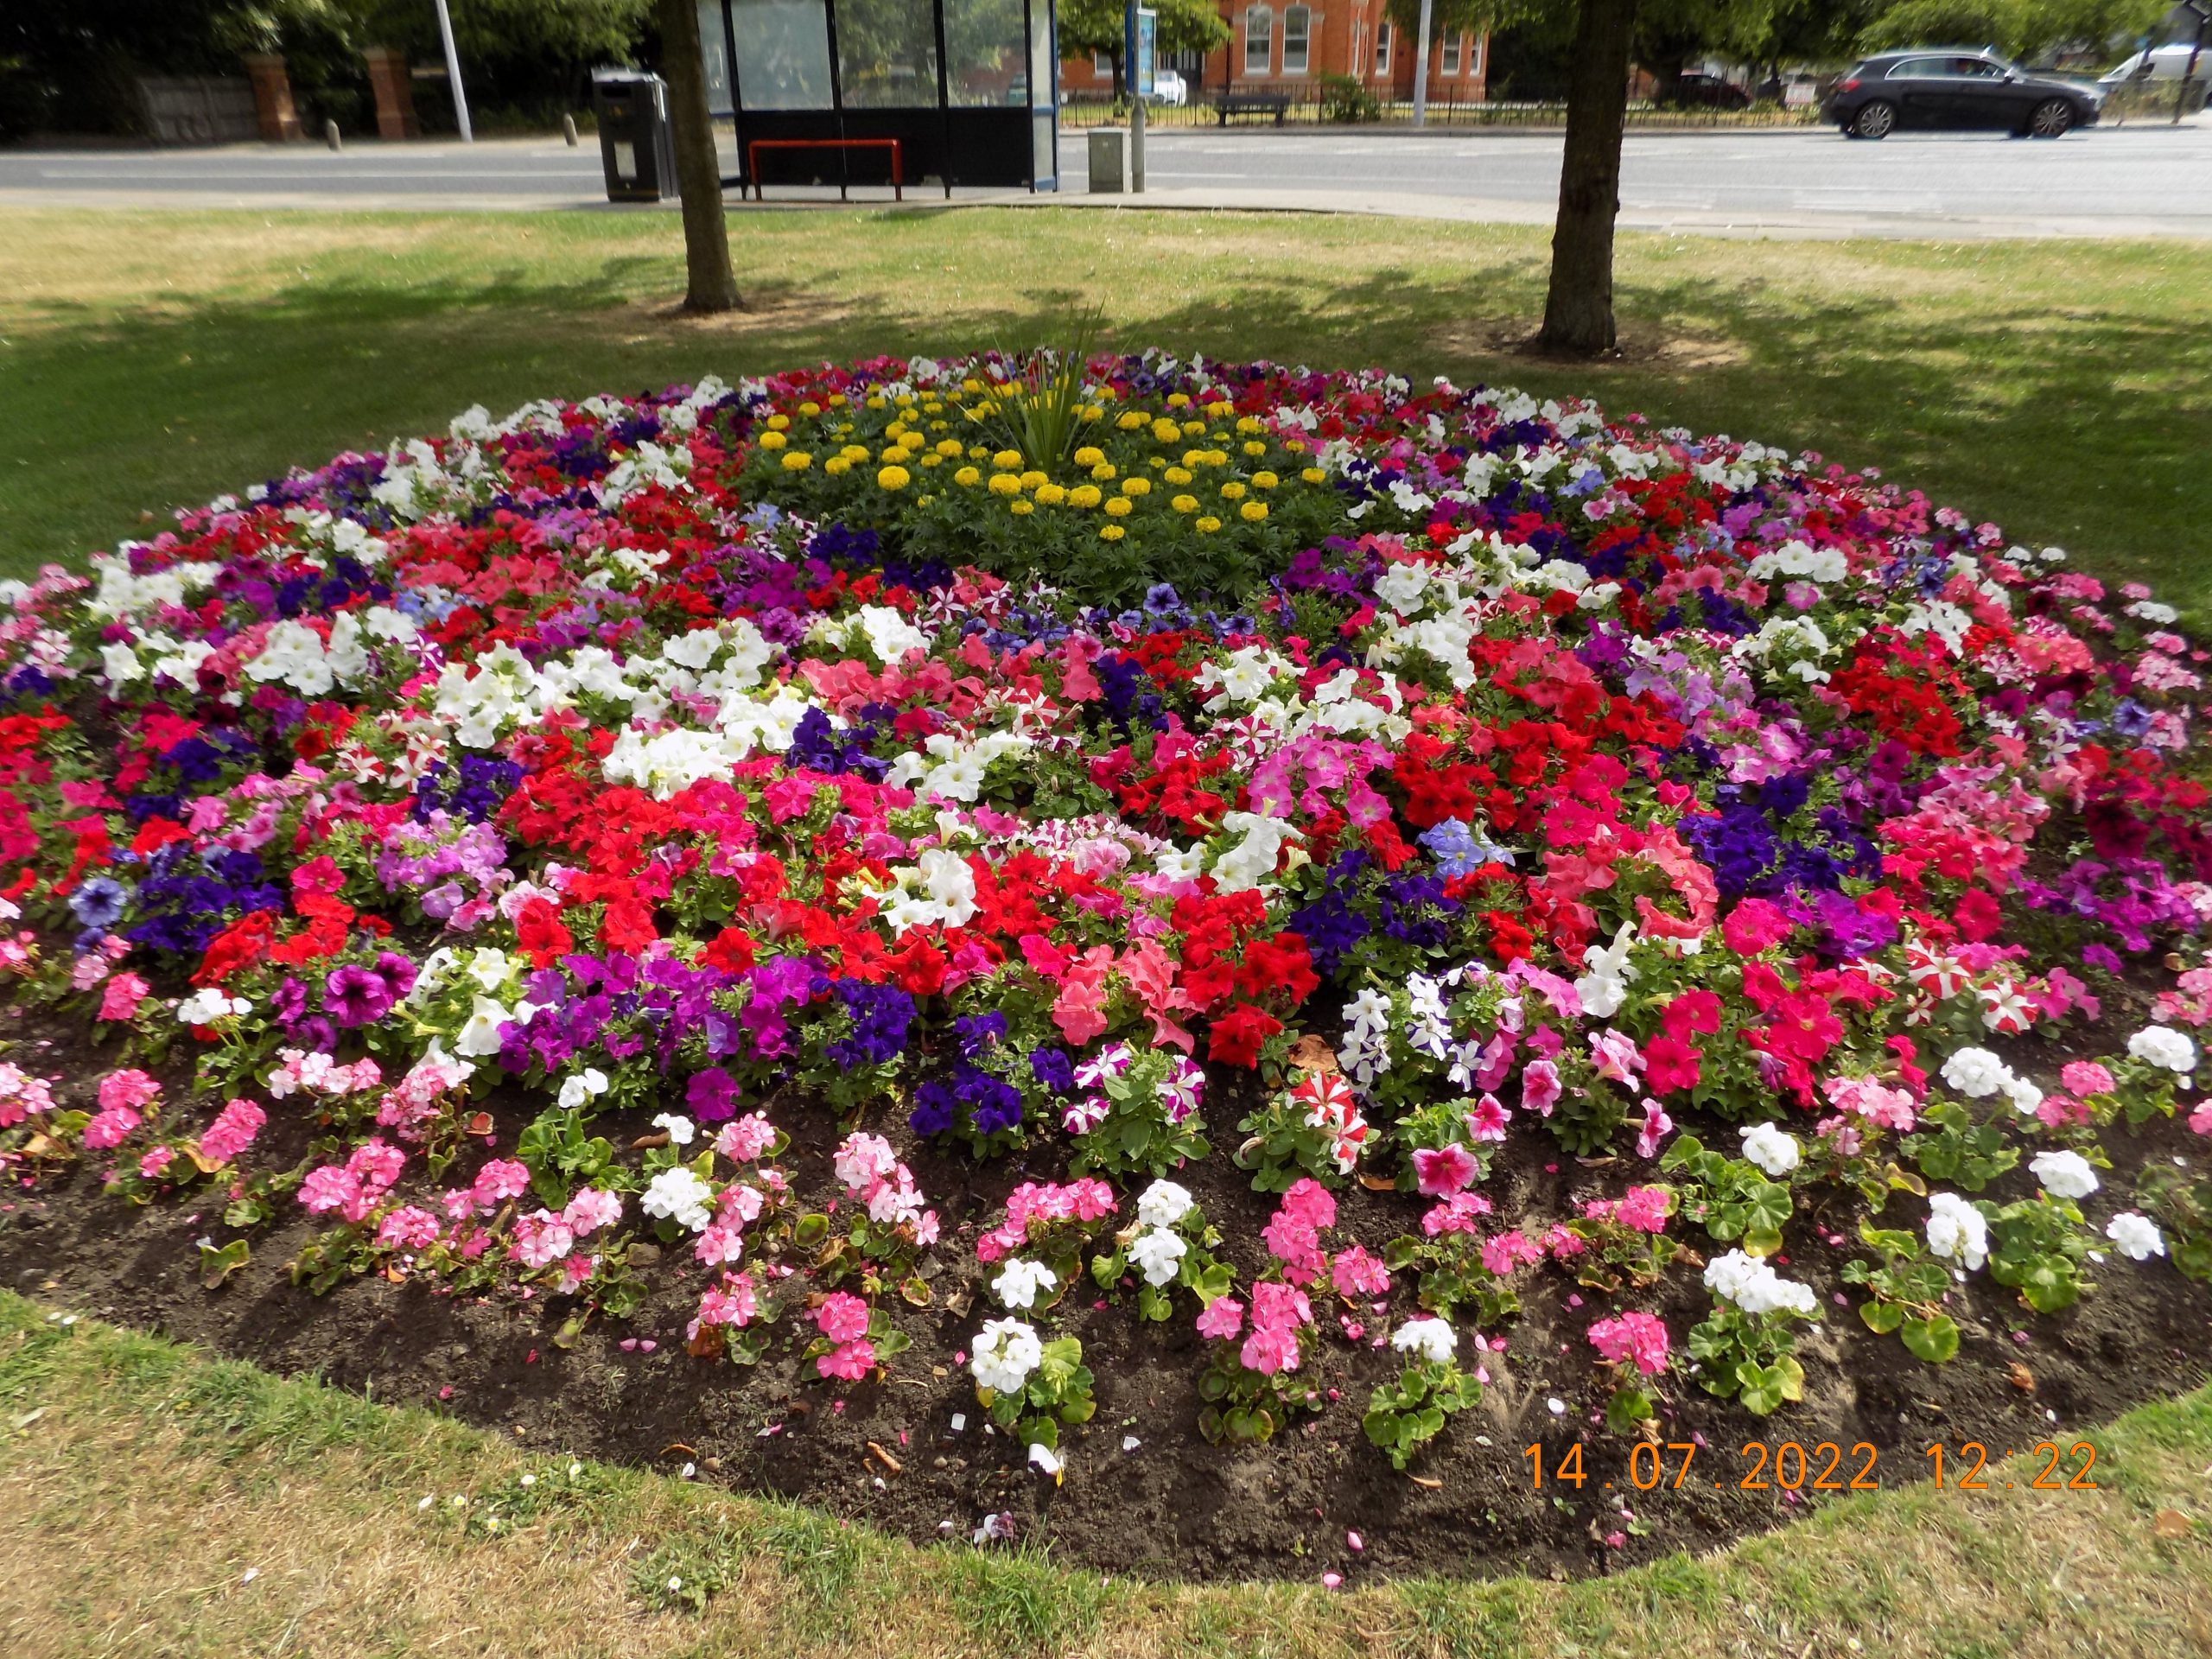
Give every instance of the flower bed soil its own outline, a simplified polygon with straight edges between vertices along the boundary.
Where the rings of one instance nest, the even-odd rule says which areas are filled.
[[[1097,1418],[1068,1434],[1069,1472],[1058,1488],[1039,1479],[1009,1439],[984,1431],[962,1354],[989,1294],[966,1248],[1031,1168],[941,1157],[898,1137],[947,1227],[931,1313],[905,1319],[915,1340],[890,1382],[849,1389],[839,1410],[793,1355],[744,1370],[686,1354],[683,1334],[694,1300],[671,1287],[625,1325],[593,1324],[566,1350],[554,1342],[571,1304],[468,1301],[370,1277],[312,1300],[283,1270],[286,1257],[318,1230],[304,1216],[255,1241],[253,1260],[215,1293],[200,1284],[195,1240],[230,1235],[205,1215],[105,1198],[88,1173],[0,1203],[0,1286],[255,1363],[507,1433],[534,1450],[625,1462],[802,1503],[919,1543],[963,1540],[995,1513],[1064,1564],[1159,1578],[1229,1580],[1338,1573],[1578,1575],[1609,1572],[1680,1549],[1694,1554],[1801,1518],[1841,1494],[1745,1490],[1745,1443],[1872,1445],[1883,1487],[1929,1478],[1928,1446],[1981,1443],[1995,1459],[2050,1439],[2067,1447],[2132,1405],[2198,1385],[2212,1353],[2212,1293],[2171,1273],[2144,1274],[2119,1260],[2074,1311],[2038,1320],[1998,1287],[1977,1281],[1955,1296],[1964,1338],[1955,1362],[1929,1368],[1847,1315],[1829,1318],[1808,1343],[1808,1398],[1765,1421],[1687,1388],[1662,1410],[1663,1439],[1700,1446],[1681,1491],[1672,1488],[1675,1451],[1654,1491],[1637,1491],[1626,1470],[1629,1442],[1603,1427],[1605,1394],[1578,1349],[1590,1312],[1567,1306],[1564,1284],[1531,1294],[1479,1406],[1457,1418],[1413,1475],[1394,1473],[1362,1439],[1358,1413],[1370,1389],[1396,1374],[1393,1357],[1335,1336],[1310,1344],[1306,1364],[1337,1400],[1268,1446],[1232,1451],[1198,1436],[1191,1379],[1204,1345],[1185,1323],[1149,1328],[1084,1299],[1069,1320],[1099,1378]],[[1605,1173],[1535,1147],[1514,1147],[1495,1165],[1490,1185],[1508,1213],[1558,1214]],[[1192,1171],[1192,1189],[1231,1237],[1255,1238],[1274,1205],[1217,1161]],[[2201,1159],[2202,1141],[2174,1122],[2112,1143],[2117,1185],[2152,1160]],[[1414,1213],[1403,1196],[1350,1189],[1339,1230],[1378,1249]],[[812,1128],[790,1162],[826,1181],[832,1120],[777,1101],[771,1115]],[[1588,1484],[1534,1488],[1525,1447],[1542,1442],[1548,1470],[1581,1440]],[[1845,1289],[1824,1252],[1790,1266],[1829,1302]],[[1659,1306],[1671,1324],[1694,1321],[1705,1298],[1688,1279]],[[2033,1190],[2017,1174],[1999,1183],[2005,1198]],[[77,1055],[67,1035],[33,1039]],[[1853,1451],[1834,1478],[1864,1467]],[[650,1132],[642,1113],[618,1128]]]

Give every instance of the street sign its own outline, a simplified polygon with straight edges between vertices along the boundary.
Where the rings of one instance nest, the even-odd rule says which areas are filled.
[[[1125,11],[1124,61],[1130,92],[1136,98],[1150,98],[1155,92],[1157,12],[1150,8],[1131,5]]]

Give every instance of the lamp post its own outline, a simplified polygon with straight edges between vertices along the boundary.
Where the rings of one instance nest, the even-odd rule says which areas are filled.
[[[1418,39],[1411,119],[1411,125],[1418,130],[1425,125],[1432,16],[1432,0],[1421,0],[1419,14]]]
[[[447,0],[434,0],[437,16],[450,89],[461,140],[465,143],[473,143],[472,125],[461,74],[456,47]]]
[[[2176,104],[2171,124],[2177,126],[2184,111],[2190,86],[2194,79],[2203,50],[2208,23],[2212,22],[2212,4],[2206,0],[2181,0],[2170,16],[2169,22],[2194,22],[2193,46],[2188,64],[2177,90]]]

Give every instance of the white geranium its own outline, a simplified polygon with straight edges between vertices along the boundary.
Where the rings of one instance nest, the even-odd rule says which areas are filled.
[[[1946,1084],[1969,1098],[1986,1098],[2005,1090],[2012,1080],[2012,1073],[1997,1055],[1986,1049],[1971,1046],[1957,1050],[1946,1059],[1940,1073]]]
[[[682,1147],[690,1146],[696,1136],[696,1126],[690,1117],[676,1113],[663,1113],[655,1116],[652,1121],[654,1125],[664,1130],[672,1147]]]
[[[678,1165],[657,1173],[639,1199],[641,1211],[652,1218],[672,1220],[693,1233],[702,1232],[709,1224],[715,1193],[707,1182],[689,1167]]]
[[[1817,1314],[1817,1296],[1808,1286],[1781,1278],[1769,1263],[1735,1249],[1707,1263],[1703,1277],[1707,1288],[1745,1313],[1756,1315],[1786,1310],[1812,1318]]]
[[[1189,1246],[1179,1235],[1156,1227],[1140,1235],[1129,1249],[1130,1262],[1139,1268],[1147,1284],[1158,1287],[1172,1282],[1178,1274]]]
[[[1779,1179],[1798,1167],[1802,1159],[1799,1144],[1792,1135],[1770,1123],[1753,1126],[1738,1130],[1745,1158],[1769,1175]]]
[[[1953,1262],[1969,1271],[1980,1269],[1986,1261],[1988,1237],[1986,1219],[1968,1202],[1954,1192],[1937,1192],[1929,1196],[1929,1215],[1925,1230],[1929,1249],[1936,1257]]]
[[[1137,1213],[1140,1221],[1147,1227],[1172,1228],[1194,1207],[1195,1201],[1189,1191],[1177,1183],[1163,1179],[1151,1184],[1138,1200]]]
[[[1041,1362],[1043,1346],[1034,1329],[1021,1320],[1009,1319],[987,1321],[976,1340],[970,1359],[970,1368],[980,1387],[998,1394],[1019,1392]]]
[[[2054,1150],[2039,1153],[2031,1161],[2030,1169],[2044,1190],[2054,1197],[2070,1199],[2083,1198],[2097,1191],[2101,1184],[2094,1169],[2082,1154],[2069,1150]]]
[[[241,1015],[250,1011],[252,1005],[248,999],[229,995],[218,988],[210,987],[199,990],[179,1003],[175,1016],[181,1023],[190,1026],[207,1026],[219,1019],[232,1015]]]
[[[1456,1334],[1446,1320],[1433,1317],[1410,1320],[1401,1325],[1391,1338],[1393,1349],[1417,1356],[1421,1361],[1440,1363],[1452,1359],[1456,1349]]]
[[[2134,1033],[2128,1041],[2128,1052],[2132,1057],[2177,1074],[2186,1074],[2194,1069],[2196,1062],[2196,1048],[2194,1040],[2186,1034],[2164,1026],[2152,1025]]]
[[[1026,1311],[1033,1307],[1039,1292],[1049,1292],[1058,1286],[1058,1274],[1040,1262],[1015,1258],[1008,1260],[993,1284],[994,1293],[1005,1306]]]
[[[2121,1252],[2132,1260],[2141,1262],[2153,1255],[2165,1255],[2166,1249],[2162,1233],[2155,1223],[2141,1214],[2130,1211],[2114,1215],[2106,1226],[2106,1235]]]

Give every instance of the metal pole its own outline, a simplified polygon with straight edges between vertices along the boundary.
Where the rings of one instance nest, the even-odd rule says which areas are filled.
[[[1132,194],[1142,194],[1145,188],[1145,168],[1144,150],[1146,113],[1139,72],[1139,25],[1137,0],[1129,0],[1125,8],[1124,73],[1125,88],[1131,100],[1129,128],[1130,164],[1130,186]]]
[[[450,88],[461,137],[463,143],[473,143],[473,130],[461,76],[448,8],[448,0],[434,0],[437,16]]]
[[[1419,16],[1419,37],[1415,67],[1411,124],[1417,129],[1424,127],[1427,110],[1428,67],[1431,46],[1432,0],[1421,0]]]
[[[2178,125],[2187,100],[2189,86],[2194,79],[2200,57],[2202,54],[2207,24],[2212,22],[2212,12],[2201,12],[2199,17],[2191,54],[2178,91],[2171,124]]]

